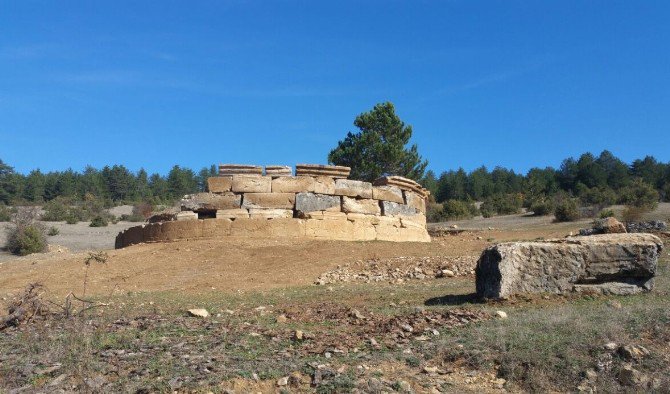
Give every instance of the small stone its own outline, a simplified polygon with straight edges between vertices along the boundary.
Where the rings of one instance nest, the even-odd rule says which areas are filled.
[[[283,386],[287,386],[288,384],[288,377],[283,377],[277,380],[277,386],[281,387]]]
[[[649,355],[651,353],[645,347],[638,345],[627,345],[619,348],[619,352],[625,359],[630,360],[639,360]]]
[[[416,336],[415,340],[420,341],[428,341],[430,338],[428,336],[422,335],[417,337]]]
[[[498,318],[503,319],[507,319],[508,317],[507,313],[503,311],[499,310],[495,312],[495,314]]]
[[[622,385],[636,387],[644,386],[648,381],[648,377],[644,374],[629,365],[625,365],[620,371],[618,376],[620,381]]]
[[[286,323],[288,320],[287,316],[283,314],[281,314],[276,318],[276,322],[280,324]]]
[[[304,338],[304,332],[300,330],[296,330],[294,333],[294,339],[297,340],[303,340]]]
[[[436,367],[424,366],[423,371],[424,373],[429,374],[433,374],[438,373],[438,368]]]
[[[202,308],[198,308],[194,309],[189,309],[188,312],[191,316],[196,317],[206,318],[210,316],[209,312],[206,309]]]
[[[613,300],[608,300],[606,304],[610,307],[614,309],[622,309],[622,305],[619,301]]]
[[[413,327],[411,325],[407,324],[403,324],[400,326],[404,331],[409,332],[413,332]]]
[[[442,270],[441,269],[442,276],[445,277],[454,277],[455,275],[455,273],[453,271],[446,269]]]
[[[353,309],[350,314],[353,317],[360,320],[365,319],[365,317],[361,312],[356,309]]]
[[[604,347],[606,350],[613,351],[617,349],[618,345],[614,342],[609,342],[605,344]]]

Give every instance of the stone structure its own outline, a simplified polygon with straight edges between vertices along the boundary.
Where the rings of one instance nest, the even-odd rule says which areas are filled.
[[[115,242],[117,248],[144,242],[161,242],[181,239],[206,238],[225,236],[289,237],[355,241],[367,241],[371,240],[429,242],[430,238],[426,229],[425,202],[428,192],[413,181],[402,177],[382,177],[373,183],[347,179],[350,172],[349,167],[300,164],[296,167],[296,177],[288,166],[269,166],[265,168],[246,165],[220,165],[218,177],[208,178],[208,192],[188,195],[181,200],[181,212],[176,215],[176,220],[150,223],[128,229],[118,235]]]
[[[607,294],[631,294],[652,289],[657,266],[657,260],[663,248],[662,240],[652,234],[626,234],[618,233],[583,237],[570,237],[562,239],[533,242],[517,242],[503,243],[487,248],[482,254],[477,264],[476,273],[476,286],[478,295],[485,298],[499,298],[521,293],[536,293],[595,292]]]

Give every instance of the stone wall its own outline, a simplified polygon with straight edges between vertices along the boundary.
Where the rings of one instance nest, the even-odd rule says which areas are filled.
[[[294,177],[289,166],[270,166],[222,165],[219,169],[220,176],[208,179],[208,192],[184,196],[181,202],[181,210],[173,220],[147,224],[128,229],[118,235],[116,241],[117,248],[144,242],[163,242],[172,240],[228,236],[309,238],[354,241],[367,241],[371,240],[429,242],[425,215],[427,191],[414,181],[396,176],[381,178],[372,183],[348,179],[350,169],[346,167],[299,164]]]

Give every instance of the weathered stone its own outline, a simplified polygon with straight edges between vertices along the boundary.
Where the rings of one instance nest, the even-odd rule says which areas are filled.
[[[360,222],[369,223],[375,225],[380,224],[381,220],[380,221],[379,216],[359,213],[347,213],[346,216],[347,220],[354,222]]]
[[[413,227],[426,228],[426,216],[422,214],[416,214],[418,215],[405,216],[401,215],[397,216],[401,219],[401,227],[405,228],[408,227]]]
[[[347,220],[347,214],[343,212],[337,211],[312,211],[314,212],[305,213],[301,216],[306,219],[329,220],[335,219],[336,220]]]
[[[637,292],[651,290],[656,270],[658,257],[664,246],[658,237],[648,234],[608,234],[585,237],[575,237],[537,242],[515,242],[499,244],[488,248],[483,252],[477,264],[476,275],[477,292],[481,297],[498,298],[520,293],[536,293],[540,292],[561,293],[573,291],[588,291],[630,294],[633,289]]]
[[[599,219],[594,222],[593,228],[604,234],[623,233],[627,233],[626,228],[624,224],[620,222],[614,217],[607,217],[609,218]]]
[[[288,193],[309,192],[313,191],[314,187],[315,179],[312,177],[306,176],[287,177],[281,177],[273,178],[272,183],[272,193]]]
[[[420,212],[425,214],[426,210],[425,199],[420,195],[414,192],[410,191],[403,191],[404,196],[406,205],[414,208]]]
[[[272,177],[267,176],[249,175],[234,175],[232,182],[232,191],[235,192],[262,193],[270,193],[271,191]]]
[[[376,236],[375,227],[371,224],[356,224],[347,220],[319,220],[309,219],[305,220],[306,232],[306,236],[311,238],[341,240],[348,241],[355,240],[359,241],[374,240]]]
[[[403,194],[401,189],[395,186],[385,185],[387,186],[373,186],[372,194],[372,198],[378,200],[383,200],[390,201],[403,204],[404,200]]]
[[[219,175],[236,175],[240,174],[255,175],[263,175],[263,168],[260,166],[252,165],[230,164],[223,164],[219,166]]]
[[[190,316],[197,317],[206,318],[210,316],[209,312],[205,309],[201,308],[198,308],[194,309],[189,309],[188,312]]]
[[[342,206],[342,211],[346,213],[357,213],[373,215],[379,215],[381,211],[378,200],[370,199],[359,199],[347,197],[343,197]]]
[[[299,216],[310,212],[319,211],[340,211],[341,203],[341,198],[342,197],[311,193],[298,193],[296,196],[296,202],[295,209]]]
[[[295,202],[295,193],[246,193],[243,195],[242,206],[244,208],[270,208],[289,209],[293,209]]]
[[[388,185],[396,186],[403,190],[408,190],[413,191],[425,198],[429,195],[429,192],[418,183],[411,179],[398,176],[383,176],[373,181],[373,185],[377,186]]]
[[[232,183],[232,176],[221,176],[217,177],[208,177],[208,191],[214,193],[220,193],[227,192],[231,191]]]
[[[333,194],[351,197],[372,198],[372,184],[368,182],[354,180],[342,179],[335,179],[335,193]]]
[[[417,209],[404,204],[400,204],[388,201],[382,201],[382,215],[387,216],[411,216],[416,215],[419,213]]]
[[[180,204],[183,210],[200,211],[214,211],[218,210],[240,208],[241,204],[241,196],[230,193],[219,194],[209,193],[195,193],[197,194],[187,195],[182,199]]]
[[[296,175],[317,176],[330,176],[336,178],[348,178],[351,169],[349,167],[339,166],[322,165],[312,164],[296,164]]]
[[[188,211],[183,211],[176,214],[176,219],[177,221],[196,220],[198,219],[198,215],[196,212]]]
[[[320,194],[331,194],[329,195],[335,194],[335,179],[331,177],[327,176],[317,176],[313,177],[314,181],[313,188],[309,191]]]
[[[268,176],[291,176],[292,174],[292,170],[290,166],[278,166],[272,165],[274,166],[266,166],[265,169],[265,174]]]
[[[249,209],[250,219],[264,219],[287,218],[293,218],[293,210],[287,209],[262,209],[253,208]]]
[[[247,209],[239,208],[236,209],[217,210],[216,215],[216,219],[232,219],[245,218],[249,218],[249,213]]]

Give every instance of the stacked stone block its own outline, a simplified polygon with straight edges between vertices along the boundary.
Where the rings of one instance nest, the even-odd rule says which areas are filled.
[[[117,237],[117,247],[143,242],[163,241],[171,237],[183,237],[192,229],[194,235],[185,238],[231,235],[301,237],[342,240],[430,241],[426,228],[426,219],[425,215],[427,192],[414,181],[400,177],[383,177],[372,183],[347,178],[350,172],[349,167],[299,164],[296,168],[296,175],[292,176],[291,168],[287,166],[267,166],[263,172],[262,167],[243,165],[220,165],[220,176],[208,178],[208,192],[184,196],[181,202],[181,211],[175,222],[152,223],[142,226],[145,230],[128,229]],[[189,222],[207,222],[215,217],[217,223],[197,225]],[[157,226],[161,229],[145,229],[149,226]]]

